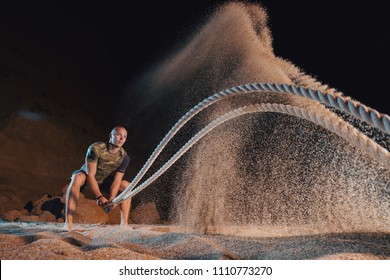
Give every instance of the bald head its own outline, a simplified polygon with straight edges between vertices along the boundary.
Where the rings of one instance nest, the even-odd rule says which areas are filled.
[[[121,126],[117,126],[113,128],[111,132],[111,134],[115,134],[118,130],[121,130],[124,131],[122,130],[126,131],[127,134],[127,130],[123,127]]]
[[[109,143],[110,143],[121,148],[126,141],[127,137],[127,131],[124,127],[120,126],[115,126],[117,127],[114,127],[110,134]]]

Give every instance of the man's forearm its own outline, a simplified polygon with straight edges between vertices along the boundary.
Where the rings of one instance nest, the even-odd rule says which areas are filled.
[[[110,189],[110,196],[109,200],[112,201],[117,195],[119,190],[120,184],[120,182],[115,182],[115,180]]]

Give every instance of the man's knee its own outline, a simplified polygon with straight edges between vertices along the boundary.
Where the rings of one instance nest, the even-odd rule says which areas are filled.
[[[131,183],[126,180],[122,180],[120,187],[120,190],[121,192],[125,190],[130,184]]]

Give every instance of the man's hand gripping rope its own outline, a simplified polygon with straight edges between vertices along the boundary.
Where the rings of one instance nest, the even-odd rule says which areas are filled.
[[[108,201],[105,199],[104,198],[102,202],[101,199],[102,197],[103,199],[103,196],[99,196],[96,200],[97,204],[104,209],[106,213],[110,212],[110,210],[114,208],[117,205],[115,204],[111,201]]]

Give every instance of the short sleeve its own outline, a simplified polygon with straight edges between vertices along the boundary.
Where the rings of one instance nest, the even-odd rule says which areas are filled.
[[[99,151],[98,147],[96,145],[92,145],[88,148],[86,156],[86,161],[89,162],[96,162],[98,159],[100,154]]]
[[[121,165],[120,165],[116,171],[118,172],[125,173],[126,170],[130,160],[129,156],[126,153],[126,155],[122,161]]]

